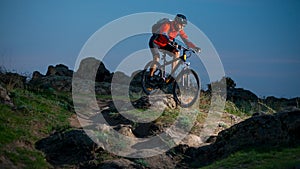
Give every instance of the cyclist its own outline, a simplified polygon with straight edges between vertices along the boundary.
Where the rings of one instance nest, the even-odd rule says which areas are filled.
[[[156,34],[154,32],[150,39],[149,44],[150,49],[153,56],[153,61],[157,61],[158,62],[160,58],[159,49],[165,50],[168,51],[169,55],[172,55],[174,59],[178,58],[180,55],[179,51],[177,50],[177,46],[175,42],[175,38],[179,35],[185,44],[190,48],[193,48],[198,54],[201,50],[201,49],[188,40],[188,35],[184,32],[184,28],[187,24],[187,17],[182,14],[177,14],[173,21],[166,22],[162,24]],[[150,81],[153,76],[156,69],[156,65],[152,65],[154,66],[150,69]],[[172,65],[172,69],[174,69],[178,63],[179,62],[173,62]]]

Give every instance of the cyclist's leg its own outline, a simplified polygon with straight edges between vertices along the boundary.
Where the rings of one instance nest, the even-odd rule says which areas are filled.
[[[153,64],[151,68],[150,69],[150,74],[149,74],[151,78],[153,76],[156,69],[156,64],[154,63],[159,62],[160,57],[159,54],[157,55],[153,55]]]
[[[176,51],[173,56],[173,59],[179,58],[180,56],[180,52],[178,51]],[[177,61],[173,62],[172,65],[172,70],[174,70],[177,65],[179,61],[178,59]]]
[[[165,50],[167,50],[169,55],[173,57],[173,59],[179,58],[180,57],[180,53],[176,48],[176,47],[169,44],[165,46],[164,49]],[[175,67],[176,67],[178,63],[178,61],[176,61],[172,63],[172,69],[173,71]]]
[[[156,37],[154,34],[150,39],[149,44],[150,49],[153,57],[153,63],[159,62],[160,56],[159,51],[159,47],[158,45],[154,43],[154,41]],[[156,64],[153,64],[151,68],[150,69],[150,77],[152,77],[156,69]]]

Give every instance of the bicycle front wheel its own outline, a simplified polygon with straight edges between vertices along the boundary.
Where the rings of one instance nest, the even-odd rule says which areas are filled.
[[[186,108],[192,106],[198,98],[198,97],[200,93],[200,87],[199,78],[197,74],[194,70],[190,69],[185,69],[187,70],[182,71],[177,77],[173,87],[173,92],[175,99],[180,106],[184,108]]]

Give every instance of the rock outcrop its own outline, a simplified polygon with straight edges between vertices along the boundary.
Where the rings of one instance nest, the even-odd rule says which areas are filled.
[[[75,77],[79,78],[84,79],[92,80],[96,82],[110,82],[112,77],[110,72],[108,71],[103,63],[95,58],[91,57],[90,57],[82,60],[78,69],[75,73]]]
[[[121,84],[128,80],[130,78],[121,72],[111,73],[107,70],[104,64],[98,60],[94,58],[87,58],[82,60],[78,69],[76,72],[74,72],[64,65],[60,64],[53,66],[52,65],[48,66],[47,73],[44,75],[37,71],[33,72],[31,80],[29,82],[29,86],[33,89],[52,90],[67,92],[72,92],[72,81],[73,77],[81,79],[82,83],[78,84],[80,89],[81,88],[85,89],[87,84],[91,82],[96,83],[94,88],[96,93],[99,94],[110,95],[110,84],[114,75],[116,76],[117,82]]]
[[[31,88],[35,90],[54,90],[66,92],[70,92],[71,91],[73,71],[68,68],[67,66],[60,64],[59,65],[53,66],[52,65],[48,66],[48,69],[46,75],[44,75],[37,71],[33,72],[32,77],[32,78],[29,82],[30,89]]]
[[[272,115],[267,115],[255,116],[235,125],[228,129],[221,131],[217,137],[215,143],[210,145],[197,148],[187,148],[184,154],[190,158],[185,159],[185,162],[197,161],[197,165],[192,167],[200,167],[209,164],[215,160],[224,158],[237,151],[249,148],[273,148],[283,146],[291,146],[300,145],[300,111],[294,111],[292,112],[285,112],[279,113]]]
[[[46,155],[46,158],[49,163],[55,166],[74,165],[79,165],[80,163],[94,159],[94,151],[96,151],[96,144],[87,136],[83,130],[72,130],[72,131],[60,133],[55,133],[46,138],[41,140],[36,143],[35,147],[39,150],[43,151]]]
[[[13,104],[8,92],[7,91],[4,87],[2,87],[1,83],[0,86],[0,103],[7,104],[5,105],[13,106]]]
[[[18,74],[17,73],[13,73],[9,72],[7,73],[0,73],[0,85],[1,83],[4,87],[9,88],[11,89],[16,88],[24,89],[25,87],[26,81],[26,77]]]

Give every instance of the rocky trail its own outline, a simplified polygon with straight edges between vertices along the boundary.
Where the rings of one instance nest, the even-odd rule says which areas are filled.
[[[291,112],[284,112],[271,115],[264,115],[254,116],[244,121],[240,119],[233,124],[233,117],[228,115],[222,118],[223,122],[219,122],[219,129],[206,140],[204,142],[199,136],[199,129],[194,131],[186,136],[179,144],[162,154],[144,158],[126,158],[112,154],[105,150],[105,146],[94,143],[83,129],[84,125],[88,125],[94,124],[89,120],[80,123],[75,115],[70,118],[70,123],[74,129],[54,134],[40,141],[36,144],[36,148],[42,151],[46,154],[48,162],[54,166],[66,168],[76,166],[80,168],[176,168],[184,168],[199,167],[207,165],[218,159],[225,158],[234,152],[251,147],[261,147],[266,146],[271,147],[299,145],[300,136],[298,131],[300,131],[300,111],[295,111]],[[102,114],[114,130],[123,135],[133,138],[143,138],[152,137],[164,131],[170,126],[164,126],[159,123],[152,122],[139,125],[133,125],[130,121],[119,114],[110,114],[116,111],[112,100],[104,99],[98,99],[98,104]],[[138,107],[144,107],[151,104],[146,98],[142,98],[132,104]],[[102,125],[99,131],[107,131],[109,126]],[[165,104],[163,98],[160,102],[154,99],[156,104]],[[172,109],[172,105],[165,105],[168,109]],[[170,96],[165,99],[172,99]],[[104,161],[100,163],[97,161]],[[123,104],[126,108],[126,104]]]

